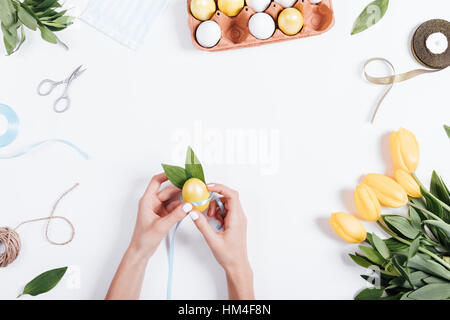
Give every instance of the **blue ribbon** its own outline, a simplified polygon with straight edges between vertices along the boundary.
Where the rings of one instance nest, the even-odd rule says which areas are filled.
[[[19,119],[17,115],[13,109],[6,105],[0,103],[0,114],[6,118],[8,122],[8,126],[6,132],[0,136],[0,147],[4,147],[9,145],[15,140],[18,135],[19,131]],[[11,159],[20,157],[26,154],[32,150],[43,144],[53,142],[64,144],[70,147],[79,153],[83,157],[89,160],[89,156],[82,150],[77,146],[68,141],[60,139],[49,139],[34,144],[30,146],[24,150],[18,153],[14,154],[10,156],[0,156],[0,159]]]
[[[4,116],[8,122],[8,126],[6,132],[2,135],[0,137],[0,147],[4,147],[12,143],[16,138],[18,134],[19,124],[19,119],[17,115],[13,109],[6,105],[2,104],[0,104],[0,114]]]
[[[174,262],[175,236],[178,229],[182,221],[179,221],[175,226],[174,230],[170,238],[169,245],[168,263],[169,265],[168,275],[167,294],[167,300],[171,300],[172,293],[173,271]],[[225,209],[223,204],[220,198],[218,193],[210,192],[210,197],[202,201],[190,203],[195,207],[201,206],[206,204],[214,200],[215,200],[219,207],[221,211],[222,217],[225,218]],[[219,225],[216,227],[218,231],[223,227]],[[181,201],[184,202],[184,201],[181,197]]]

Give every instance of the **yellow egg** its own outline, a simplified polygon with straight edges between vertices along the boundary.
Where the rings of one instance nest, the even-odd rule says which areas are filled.
[[[303,25],[303,15],[298,9],[294,8],[286,8],[279,14],[278,19],[278,26],[281,31],[287,35],[294,35],[298,33],[302,29]]]
[[[218,6],[220,11],[221,11],[228,16],[233,17],[239,14],[239,13],[242,9],[244,6],[244,0],[218,0]]]
[[[203,21],[209,20],[215,12],[216,10],[216,4],[214,0],[192,0],[190,5],[190,9],[193,16],[197,19]]]
[[[193,203],[203,201],[209,198],[210,196],[209,192],[205,184],[202,180],[196,178],[192,178],[186,181],[182,189],[182,197],[185,202]],[[194,206],[194,210],[195,209],[201,212],[205,211],[209,206],[209,202],[200,206]]]

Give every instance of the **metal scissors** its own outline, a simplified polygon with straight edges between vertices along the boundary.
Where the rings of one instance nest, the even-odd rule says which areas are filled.
[[[60,81],[54,81],[50,79],[46,79],[41,82],[38,87],[37,91],[40,96],[46,96],[51,94],[55,88],[61,85],[66,85],[62,95],[56,100],[55,100],[53,108],[56,113],[62,113],[68,110],[71,104],[71,101],[68,95],[69,88],[73,80],[77,79],[86,69],[81,70],[84,65],[80,65],[67,79]]]

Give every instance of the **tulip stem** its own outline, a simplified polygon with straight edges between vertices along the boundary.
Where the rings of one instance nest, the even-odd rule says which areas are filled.
[[[427,193],[427,195],[437,202],[444,208],[449,212],[450,212],[450,206],[446,204],[446,203],[442,201],[426,189],[424,185],[423,185],[415,174],[414,172],[412,175],[419,185],[421,189]]]
[[[387,233],[392,237],[398,241],[406,245],[410,246],[411,242],[404,239],[395,234],[392,230],[388,229],[390,228],[384,224],[381,220],[381,219],[377,221],[377,224]],[[422,247],[419,247],[419,251],[425,254],[426,254],[441,264],[445,267],[450,270],[450,264],[435,254],[428,250]]]
[[[444,220],[443,220],[439,217],[430,211],[426,209],[411,202],[408,202],[408,203],[410,206],[415,208],[425,213],[430,216],[436,220],[444,222]]]

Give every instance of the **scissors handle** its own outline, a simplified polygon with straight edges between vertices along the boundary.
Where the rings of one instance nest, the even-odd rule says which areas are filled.
[[[63,82],[60,81],[58,82],[48,79],[44,79],[39,85],[37,89],[38,94],[41,96],[46,96],[50,94],[57,86],[63,83]]]
[[[66,111],[70,108],[71,101],[69,97],[67,95],[63,95],[54,102],[54,106],[53,108],[56,113],[62,113]]]

